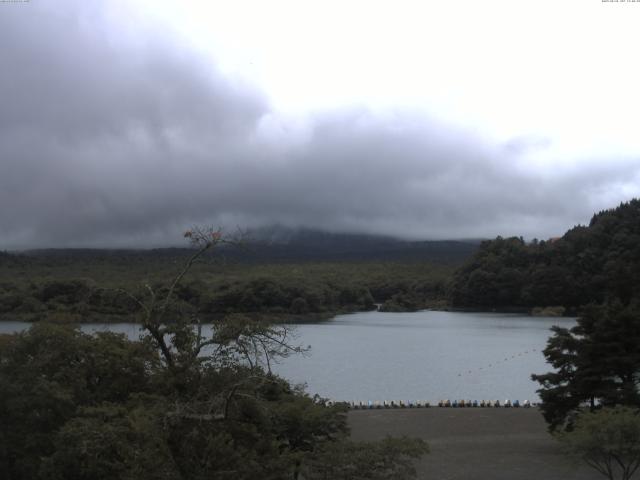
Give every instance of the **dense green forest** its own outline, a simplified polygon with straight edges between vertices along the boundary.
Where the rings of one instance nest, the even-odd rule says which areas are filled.
[[[365,238],[307,235],[302,242],[248,249],[218,251],[194,265],[191,276],[176,292],[178,308],[206,319],[231,313],[244,313],[282,321],[326,318],[339,313],[380,309],[384,311],[409,311],[427,308],[461,308],[530,311],[538,307],[557,307],[555,313],[576,314],[583,305],[619,300],[625,305],[640,297],[640,199],[594,215],[589,225],[574,227],[560,238],[527,242],[522,237],[502,238],[482,242],[479,247],[459,242],[403,243],[386,239],[381,241]],[[125,321],[135,318],[140,307],[122,291],[134,291],[162,285],[190,254],[190,249],[163,249],[150,251],[88,250],[53,250],[23,254],[0,252],[0,318],[5,320],[100,321]],[[357,245],[362,247],[362,257],[381,255],[378,260],[355,260]],[[322,260],[304,260],[305,247],[308,255]],[[285,254],[287,248],[292,248],[289,258]]]
[[[372,310],[380,303],[383,310],[403,311],[445,305],[447,282],[456,266],[450,263],[357,262],[242,263],[212,254],[193,266],[190,276],[177,290],[178,308],[195,313],[204,318],[233,313],[267,315],[279,321],[322,318],[345,312]],[[7,320],[91,321],[124,321],[135,318],[140,307],[122,291],[144,291],[145,285],[158,286],[164,284],[189,255],[189,250],[177,249],[173,251],[138,253],[111,251],[70,251],[37,255],[3,254],[0,258],[0,318]]]
[[[412,460],[428,451],[423,441],[393,438],[380,442],[357,443],[349,440],[344,404],[331,405],[321,398],[310,396],[256,365],[255,358],[245,364],[234,360],[239,345],[252,339],[268,340],[274,329],[235,328],[228,322],[218,324],[214,339],[222,345],[211,355],[195,358],[192,354],[197,339],[173,326],[172,341],[181,345],[164,358],[150,336],[140,342],[109,332],[88,335],[71,326],[41,322],[22,334],[0,336],[0,478],[13,480],[56,479],[98,480],[265,479],[401,479],[416,478]]]
[[[452,307],[519,309],[529,310],[535,307],[562,306],[567,313],[575,313],[584,305],[618,300],[624,304],[640,300],[640,200],[635,199],[614,209],[600,212],[593,216],[588,226],[577,226],[568,231],[561,238],[527,243],[521,238],[500,238],[482,243],[478,252],[455,273],[449,294]]]
[[[129,298],[140,307],[137,318],[147,335],[135,342],[122,335],[104,331],[90,336],[74,326],[39,322],[25,332],[0,337],[0,477],[14,480],[49,479],[105,480],[112,479],[178,480],[183,479],[355,479],[402,480],[416,477],[412,460],[429,451],[421,439],[389,438],[379,442],[354,442],[349,439],[344,406],[311,396],[270,372],[271,360],[305,351],[291,342],[286,325],[272,326],[241,315],[228,315],[213,322],[209,334],[194,326],[193,314],[182,307],[177,293],[195,259],[221,241],[217,236],[202,237],[198,249],[162,285],[150,285],[142,297],[127,291]]]

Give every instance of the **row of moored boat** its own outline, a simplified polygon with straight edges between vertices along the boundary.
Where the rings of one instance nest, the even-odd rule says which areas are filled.
[[[507,399],[503,402],[496,400],[483,400],[479,401],[475,400],[452,400],[441,400],[433,406],[448,408],[529,408],[536,405],[528,400],[521,401]],[[371,409],[394,408],[428,408],[432,406],[430,402],[426,401],[388,401],[368,401],[367,402],[357,401],[348,402],[350,409]],[[330,405],[335,402],[329,402]]]

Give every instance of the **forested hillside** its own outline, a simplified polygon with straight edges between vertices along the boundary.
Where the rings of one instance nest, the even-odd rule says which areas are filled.
[[[278,321],[313,319],[332,316],[338,313],[376,309],[374,303],[383,304],[383,309],[398,311],[413,310],[446,303],[447,285],[455,266],[424,263],[398,263],[372,262],[245,264],[226,262],[219,258],[208,257],[193,267],[192,277],[176,290],[176,308],[196,313],[205,319],[231,313],[267,315]],[[10,320],[74,322],[88,321],[97,322],[128,321],[136,318],[141,307],[123,292],[145,291],[147,284],[153,287],[166,283],[186,259],[180,250],[171,255],[139,255],[111,252],[90,252],[38,257],[7,255],[0,257],[0,320]]]
[[[482,243],[476,254],[455,273],[450,294],[451,302],[454,307],[487,308],[527,308],[553,306],[563,306],[569,313],[577,311],[583,305],[617,299],[626,304],[640,300],[640,200],[636,199],[610,210],[606,210],[594,215],[588,226],[576,226],[557,239],[527,243],[521,238],[499,238]]]
[[[193,269],[193,277],[176,292],[179,307],[205,317],[234,313],[266,314],[281,320],[326,317],[339,313],[374,309],[377,302],[385,311],[408,311],[434,307],[517,310],[528,311],[537,307],[564,307],[555,312],[577,313],[581,306],[617,299],[625,305],[640,299],[640,199],[594,215],[588,226],[576,226],[560,238],[528,242],[521,238],[503,238],[482,242],[480,247],[462,242],[409,242],[373,237],[302,232],[254,243],[249,250],[223,250],[221,257],[207,257]],[[16,254],[0,253],[0,319],[19,320],[47,319],[61,321],[123,321],[137,316],[138,306],[120,290],[131,291],[164,282],[191,252],[187,248],[143,251],[109,250],[58,250]],[[477,252],[459,267],[461,260],[475,248]]]

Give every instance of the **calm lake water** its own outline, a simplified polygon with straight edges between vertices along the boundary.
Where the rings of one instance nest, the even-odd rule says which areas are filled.
[[[368,312],[337,316],[328,322],[296,325],[297,344],[312,346],[309,355],[286,358],[273,369],[295,383],[307,383],[308,391],[336,400],[427,400],[433,403],[440,399],[503,399],[537,400],[537,384],[530,380],[531,373],[541,373],[551,370],[540,351],[545,347],[551,325],[572,326],[576,320],[561,318],[536,318],[520,315],[484,313],[464,313],[424,311],[413,313]],[[84,331],[111,330],[125,333],[131,338],[139,337],[139,326],[135,324],[86,324],[81,327]],[[7,333],[26,329],[28,324],[17,322],[0,322],[0,332]]]

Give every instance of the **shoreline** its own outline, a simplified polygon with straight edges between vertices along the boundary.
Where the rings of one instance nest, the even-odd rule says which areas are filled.
[[[269,323],[282,325],[323,323],[329,321],[338,316],[359,313],[373,312],[386,313],[411,313],[432,311],[437,312],[470,313],[493,313],[502,314],[525,315],[535,318],[570,318],[576,316],[571,314],[557,315],[534,315],[530,309],[503,308],[487,309],[444,306],[446,307],[428,307],[423,309],[400,311],[388,311],[372,309],[364,310],[342,310],[326,312],[311,312],[302,314],[258,312],[238,312],[203,315],[201,324],[212,323],[216,320],[231,315],[244,316],[257,321],[268,321]],[[42,321],[48,321],[53,323],[72,324],[102,324],[139,323],[134,315],[130,316],[108,315],[101,316],[95,315],[89,315],[81,319],[64,321],[47,319],[33,318],[39,314],[30,313],[22,315],[5,314],[0,316],[0,322],[15,322],[34,323]],[[65,315],[67,319],[80,315],[73,313]]]

